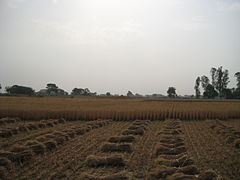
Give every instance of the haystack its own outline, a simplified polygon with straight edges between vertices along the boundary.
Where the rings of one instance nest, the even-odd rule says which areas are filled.
[[[199,175],[198,180],[217,180],[217,176],[218,177],[216,173],[217,172],[215,172],[212,170],[208,170],[204,172]]]
[[[20,152],[16,153],[16,162],[21,163],[25,162],[25,161],[29,160],[33,157],[33,153],[32,150],[27,150]]]
[[[18,134],[19,133],[19,129],[20,128],[16,127],[12,129],[11,128],[11,133],[14,134]]]
[[[176,172],[177,168],[171,167],[169,167],[161,165],[162,166],[158,166],[157,168],[151,170],[149,174],[147,175],[147,179],[150,180],[156,180],[168,178],[166,177],[173,174]]]
[[[41,143],[37,143],[37,144],[30,145],[29,147],[35,154],[39,155],[40,154],[44,154],[46,151],[46,146],[45,145]]]
[[[193,165],[189,165],[189,166],[182,167],[177,170],[177,172],[179,172],[190,175],[194,175],[199,174],[199,171],[197,167]]]
[[[103,152],[124,152],[131,153],[133,151],[132,148],[131,144],[127,143],[129,144],[120,144],[110,143],[106,143],[102,145],[101,150]]]
[[[86,166],[92,167],[107,166],[115,166],[113,167],[125,166],[125,161],[124,161],[122,156],[118,155],[114,155],[106,157],[102,157],[91,155],[89,156],[88,156],[85,162]]]
[[[180,146],[183,146],[185,144],[182,142],[178,142],[180,143],[169,144],[171,143],[167,144],[169,143],[161,143],[161,145],[166,147],[169,148],[176,148]]]
[[[184,157],[181,157],[177,159],[170,159],[172,160],[161,158],[157,159],[157,160],[159,164],[171,167],[182,167],[186,166],[191,165],[195,162],[194,161],[186,156],[182,156]]]
[[[109,138],[109,140],[108,141],[112,143],[116,143],[129,142],[135,142],[136,140],[137,139],[133,136],[116,136]]]
[[[24,132],[28,132],[30,130],[25,126],[20,126],[19,129],[19,131]]]
[[[54,127],[54,123],[52,122],[48,122],[47,121],[46,126],[50,127]]]
[[[12,132],[8,130],[6,131],[0,131],[0,137],[4,138],[8,138],[12,136]]]
[[[1,166],[0,167],[0,179],[4,179],[2,180],[7,179],[7,171],[5,167]]]
[[[56,141],[57,145],[60,145],[64,144],[65,140],[66,139],[62,136],[55,136],[54,140]]]
[[[47,138],[43,136],[40,136],[35,139],[39,142],[43,142],[47,140]]]
[[[25,145],[28,146],[39,144],[40,143],[34,140],[30,140],[26,142]]]
[[[47,126],[46,123],[39,123],[38,126],[40,128],[45,128]]]
[[[19,152],[25,151],[30,149],[28,148],[30,147],[26,146],[20,145],[16,145],[12,147],[11,152],[16,152],[14,153]]]
[[[15,153],[7,151],[0,150],[0,157],[3,157],[4,159],[4,157],[12,161],[12,162],[15,161],[16,158]]]
[[[193,175],[189,175],[181,173],[176,173],[174,174],[170,176],[169,176],[168,180],[197,180],[198,178],[197,177]]]
[[[236,140],[235,140],[234,144],[236,148],[240,148],[240,138]]]
[[[9,168],[11,166],[11,162],[8,158],[4,157],[0,157],[0,166],[5,166],[3,167]]]
[[[29,130],[37,130],[38,128],[38,126],[34,124],[28,124],[27,127]]]
[[[63,118],[59,118],[61,119],[58,119],[58,122],[63,124],[67,121]]]
[[[161,154],[172,155],[176,155],[181,153],[186,152],[186,150],[185,146],[180,146],[176,148],[168,148],[160,144],[159,143],[156,147],[155,153],[156,155],[157,156]]]
[[[56,142],[52,140],[48,140],[48,141],[42,143],[46,146],[47,150],[51,150],[50,151],[56,148],[57,147]]]
[[[142,129],[137,129],[135,130],[126,130],[122,132],[122,135],[144,135],[144,130]]]
[[[141,125],[133,125],[127,128],[130,130],[132,130],[141,129],[146,130],[147,128],[145,126]]]
[[[86,130],[83,128],[79,128],[81,129],[75,129],[76,134],[78,135],[82,135],[86,133]]]
[[[80,176],[80,180],[128,180],[129,178],[126,173],[116,173],[112,175],[104,176],[96,176],[85,173],[84,173]]]

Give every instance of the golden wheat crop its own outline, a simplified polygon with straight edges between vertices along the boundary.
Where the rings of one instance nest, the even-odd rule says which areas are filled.
[[[240,118],[240,101],[236,100],[213,100],[167,99],[128,98],[112,98],[90,97],[60,98],[62,97],[46,97],[42,98],[32,97],[0,97],[0,117],[19,117],[26,120],[52,119],[63,118],[70,120],[87,120],[102,119],[125,120],[145,119],[154,120],[160,120],[168,118],[175,118],[187,120],[194,119],[229,119]]]

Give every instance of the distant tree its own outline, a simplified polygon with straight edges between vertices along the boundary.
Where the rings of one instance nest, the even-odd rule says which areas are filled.
[[[240,89],[240,72],[237,72],[237,74],[236,72],[234,76],[238,79],[236,79],[237,81],[237,88]]]
[[[202,87],[204,90],[204,92],[209,84],[209,78],[206,76],[204,74],[201,78],[201,83]]]
[[[199,98],[200,96],[200,89],[199,88],[201,80],[200,77],[197,77],[195,84],[195,88],[194,86],[196,98]]]
[[[234,93],[235,89],[233,88],[231,89],[227,88],[223,90],[223,96],[227,99],[231,99],[235,98],[234,95]]]
[[[5,89],[5,90],[9,95],[10,93],[10,89],[11,87],[10,86],[6,86]]]
[[[216,73],[217,69],[213,67],[212,67],[210,71],[211,76],[212,80],[212,85],[215,89],[216,87]]]
[[[236,72],[234,76],[238,79],[236,79],[237,81],[237,87],[233,92],[233,98],[240,99],[240,72],[237,72],[237,74]]]
[[[214,98],[218,96],[218,93],[211,84],[208,84],[205,89],[204,94],[203,92],[203,97],[210,98]]]
[[[0,83],[0,93],[2,88],[1,84]]]
[[[93,96],[97,94],[95,93],[91,93],[89,89],[88,88],[82,89],[84,88],[74,88],[71,93],[71,95],[76,95],[89,96]]]
[[[174,87],[169,87],[167,91],[168,97],[171,97],[172,98],[177,96],[176,92],[176,88]]]
[[[223,72],[222,67],[221,65],[217,70],[216,73],[216,89],[218,90],[219,96],[219,97],[223,97],[223,93],[224,89],[226,89],[229,82],[230,82],[229,79],[229,75],[228,70],[224,70]]]
[[[91,92],[89,92],[91,91],[87,88],[84,89],[84,94],[85,96],[89,96]]]
[[[55,93],[56,94],[58,90],[58,88],[56,84],[52,83],[48,83],[46,88],[49,95],[52,93]]]
[[[108,92],[107,91],[106,96],[111,96],[111,94],[112,93]]]
[[[34,94],[34,90],[32,88],[23,86],[15,85],[11,86],[13,87],[7,87],[6,90],[8,93],[13,94],[19,94],[28,95],[32,95]]]
[[[85,93],[84,89],[80,88],[74,88],[71,93],[71,95],[84,95],[84,91]]]
[[[135,95],[130,91],[128,91],[127,96],[129,97],[133,97]]]

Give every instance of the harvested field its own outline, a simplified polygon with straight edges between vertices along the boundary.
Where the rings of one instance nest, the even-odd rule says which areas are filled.
[[[214,120],[198,121],[185,121],[169,119],[162,121],[147,121],[143,120],[129,121],[121,121],[101,120],[89,121],[68,121],[51,126],[25,132],[6,138],[0,138],[0,158],[1,176],[11,179],[96,179],[104,180],[121,179],[145,180],[164,179],[197,179],[201,180],[222,178],[223,180],[236,179],[240,176],[239,168],[240,164],[239,138],[230,143],[226,140],[230,134],[238,136],[238,128],[232,125],[238,120],[218,121]],[[122,133],[128,131],[138,131],[139,129],[144,133],[140,134],[128,134]],[[22,123],[22,121],[6,124],[6,128],[15,124]],[[38,121],[28,121],[27,124],[33,124],[38,123]]]

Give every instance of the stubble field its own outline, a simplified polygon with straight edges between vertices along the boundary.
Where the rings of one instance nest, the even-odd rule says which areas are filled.
[[[160,119],[155,119],[150,115],[145,119],[138,118],[133,115],[127,120],[116,120],[109,118],[87,121],[82,119],[74,121],[67,120],[60,117],[52,119],[42,118],[48,120],[34,120],[14,118],[4,118],[0,120],[0,179],[70,179],[103,180],[128,179],[137,180],[144,179],[148,180],[163,179],[197,179],[201,180],[214,179],[239,179],[240,175],[240,119],[221,118],[221,120],[214,118],[210,119],[190,120],[181,119],[168,114]],[[228,108],[226,112],[233,112],[237,115],[240,111],[234,107],[239,106],[239,102],[199,102],[167,101],[151,102],[152,103],[160,103],[162,107],[165,102],[167,108],[170,103],[177,111],[185,107],[179,105],[179,103],[194,103],[193,108],[199,108],[196,103],[203,109],[203,103],[209,104],[209,114],[213,114],[220,111],[216,108],[215,112],[211,112],[216,105]],[[15,111],[26,107],[26,104],[13,106],[8,102],[8,108]],[[28,106],[33,108],[37,105],[34,103]],[[1,112],[3,112],[3,102],[1,102]],[[44,105],[38,105],[42,108],[47,109]],[[234,106],[226,106],[226,104],[234,104]],[[60,107],[59,103],[54,110]],[[146,107],[144,112],[148,112]],[[100,109],[104,108],[101,104]],[[121,107],[124,108],[124,102]],[[110,105],[107,107],[115,107]],[[151,112],[153,112],[156,105]]]

